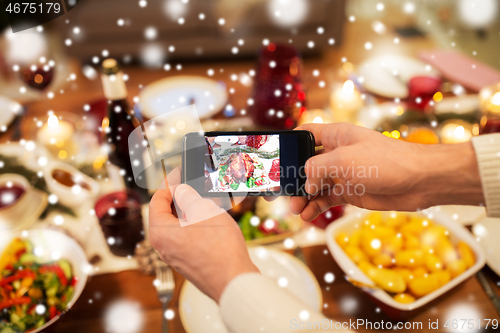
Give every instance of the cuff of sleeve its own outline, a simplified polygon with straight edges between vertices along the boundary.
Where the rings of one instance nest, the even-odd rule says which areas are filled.
[[[491,134],[487,135],[482,135],[471,138],[476,153],[479,170],[487,212],[490,217],[500,217],[500,134]]]
[[[301,321],[321,322],[327,319],[323,315],[310,308],[284,289],[279,287],[276,282],[258,273],[248,273],[237,276],[229,283],[222,294],[220,300],[220,310],[223,321],[230,332],[246,333],[247,332],[251,333],[264,331],[278,333],[295,331],[297,327],[297,323]]]

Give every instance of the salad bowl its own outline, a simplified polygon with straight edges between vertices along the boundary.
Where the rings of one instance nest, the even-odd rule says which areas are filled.
[[[75,240],[67,235],[58,231],[47,229],[35,229],[18,232],[5,232],[0,235],[0,278],[1,297],[0,306],[7,310],[2,312],[0,319],[0,333],[41,332],[55,322],[74,305],[84,289],[90,268],[83,250]]]

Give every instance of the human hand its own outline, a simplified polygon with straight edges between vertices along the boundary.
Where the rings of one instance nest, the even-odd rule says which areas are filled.
[[[149,237],[152,245],[160,254],[161,259],[171,266],[202,291],[217,302],[226,286],[232,279],[241,274],[249,272],[260,272],[250,260],[244,238],[238,225],[230,215],[211,200],[202,198],[193,188],[184,184],[180,185],[180,169],[174,169],[165,180],[165,188],[157,190],[150,203]],[[177,206],[188,223],[192,221],[198,223],[181,227],[173,205],[174,199]]]
[[[476,159],[474,150],[470,142],[450,145],[425,145],[406,142],[389,138],[377,132],[348,123],[308,124],[296,128],[310,131],[314,134],[317,146],[323,146],[323,151],[308,160],[305,169],[307,180],[305,186],[307,193],[313,194],[320,193],[310,201],[307,197],[291,197],[290,208],[292,213],[299,214],[305,221],[310,221],[330,207],[348,203],[363,208],[377,210],[399,210],[412,211],[440,204],[479,204],[484,202]]]

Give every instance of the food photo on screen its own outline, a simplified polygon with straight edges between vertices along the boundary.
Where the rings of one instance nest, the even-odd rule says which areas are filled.
[[[242,136],[222,135],[213,137],[206,137],[205,140],[208,149],[208,153],[205,157],[205,178],[206,176],[205,189],[208,192],[239,192],[262,191],[275,191],[280,189],[280,140],[279,135],[250,135]]]

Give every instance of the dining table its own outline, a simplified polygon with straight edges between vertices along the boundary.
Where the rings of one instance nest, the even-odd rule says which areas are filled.
[[[370,21],[360,19],[355,22],[346,21],[342,40],[336,45],[327,45],[319,56],[303,58],[303,82],[306,88],[308,109],[321,109],[328,105],[331,91],[328,85],[320,84],[346,61],[356,64],[389,48],[394,53],[416,57],[419,51],[436,47],[435,41],[425,35],[406,38],[397,35],[392,27],[406,24],[406,18],[389,14],[386,24],[389,28],[387,33],[379,34],[372,30]],[[105,312],[110,303],[120,300],[129,300],[137,303],[143,315],[143,324],[141,332],[160,332],[162,325],[162,307],[153,283],[155,276],[146,274],[138,270],[128,270],[119,272],[90,276],[83,292],[74,306],[55,323],[43,332],[106,333]],[[344,279],[344,273],[332,257],[324,243],[302,248],[305,262],[319,282],[323,298],[323,315],[338,321],[361,318],[373,321],[391,320],[361,289],[352,285]],[[124,66],[123,70],[128,76],[127,85],[130,103],[143,87],[159,79],[177,75],[197,75],[206,76],[209,69],[213,69],[213,80],[225,82],[229,92],[228,102],[237,110],[247,108],[247,101],[252,92],[252,87],[231,79],[231,75],[249,71],[255,67],[255,60],[251,59],[203,62],[172,62],[169,72],[162,69],[148,69],[133,65]],[[471,312],[480,318],[500,320],[500,315],[495,309],[476,276],[472,276],[461,284],[424,307],[414,311],[407,320],[426,323],[437,319],[441,321]],[[90,79],[81,74],[82,64],[73,59],[72,68],[77,77],[64,87],[64,91],[55,92],[55,98],[31,102],[27,112],[17,128],[10,128],[0,136],[0,144],[10,141],[15,130],[20,130],[23,135],[30,129],[28,119],[33,117],[44,118],[49,110],[83,114],[83,105],[104,99],[100,79]],[[175,314],[168,322],[169,331],[173,333],[185,332],[179,313],[179,295],[185,279],[175,271],[175,292],[168,308]],[[494,292],[500,296],[500,277],[487,267],[482,270]],[[336,277],[333,282],[326,282],[324,276],[329,271]],[[374,45],[373,49],[367,50],[359,40],[369,41]],[[441,326],[434,332],[451,332]],[[312,73],[319,70],[319,76]],[[294,250],[285,250],[292,254]],[[394,38],[399,38],[396,45]],[[178,70],[176,64],[182,65]],[[405,331],[418,332],[410,329]]]

